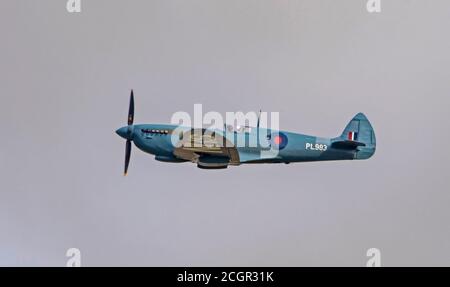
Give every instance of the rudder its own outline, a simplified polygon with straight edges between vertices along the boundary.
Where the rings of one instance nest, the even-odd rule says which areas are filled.
[[[355,155],[355,159],[367,159],[371,157],[375,152],[376,146],[376,141],[375,134],[373,128],[371,124],[367,118],[363,113],[357,113],[347,125],[340,137],[336,138],[336,142],[342,142],[355,143],[355,147],[356,151]]]

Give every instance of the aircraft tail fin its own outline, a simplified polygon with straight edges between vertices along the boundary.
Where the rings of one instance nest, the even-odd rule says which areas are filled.
[[[357,113],[347,125],[340,137],[333,139],[332,146],[334,148],[352,150],[356,151],[355,155],[355,159],[366,159],[371,157],[375,153],[376,145],[376,140],[374,131],[371,124],[367,118],[363,113]]]

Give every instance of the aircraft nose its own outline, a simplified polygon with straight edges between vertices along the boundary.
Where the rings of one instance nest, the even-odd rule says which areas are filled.
[[[122,127],[118,129],[117,128],[116,132],[119,136],[125,139],[128,139],[128,127]]]

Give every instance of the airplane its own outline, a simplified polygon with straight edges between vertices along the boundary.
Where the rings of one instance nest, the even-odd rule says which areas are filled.
[[[371,124],[363,113],[356,114],[349,122],[340,136],[332,138],[325,138],[284,131],[278,131],[259,127],[259,121],[256,129],[247,126],[229,133],[219,130],[215,130],[211,133],[205,133],[204,128],[200,134],[195,132],[193,128],[169,124],[140,124],[134,125],[134,97],[133,90],[131,90],[127,125],[116,130],[117,134],[126,140],[124,175],[127,175],[130,160],[132,143],[143,152],[155,155],[155,159],[162,162],[182,163],[187,162],[196,163],[198,168],[207,169],[223,169],[229,166],[238,166],[242,164],[275,163],[288,163],[302,162],[348,160],[361,160],[370,158],[375,152],[376,146],[375,134]],[[253,136],[258,138],[261,133],[266,133],[269,147],[258,144],[254,147],[234,145],[239,138],[247,143]],[[174,145],[171,138],[174,132],[182,130],[179,136],[179,144]],[[268,148],[272,149],[276,148],[276,152],[271,156],[261,156]],[[193,145],[186,144],[200,141],[200,145]],[[215,145],[210,143],[220,143],[222,145]]]

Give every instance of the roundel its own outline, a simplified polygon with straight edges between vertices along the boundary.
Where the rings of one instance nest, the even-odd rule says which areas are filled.
[[[272,146],[277,149],[281,150],[281,149],[285,148],[288,142],[288,139],[286,135],[280,132],[281,133],[273,133],[271,136],[272,142]]]

